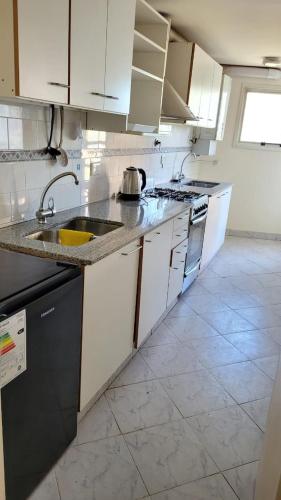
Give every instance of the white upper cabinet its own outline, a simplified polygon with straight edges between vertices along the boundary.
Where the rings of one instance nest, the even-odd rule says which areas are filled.
[[[104,106],[104,88],[105,72],[106,50],[107,10],[107,0],[72,0],[71,5],[71,46],[70,69],[70,104],[91,109],[103,110]]]
[[[208,128],[215,128],[216,124],[219,102],[222,74],[222,67],[217,63],[205,52],[197,45],[197,44],[183,41],[171,41],[169,44],[167,63],[166,77],[175,90],[188,106],[197,121],[190,122],[190,124]]]
[[[56,102],[64,104],[68,103],[68,50],[69,20],[69,0],[17,0],[13,2],[9,0],[0,0],[0,31],[6,43],[0,50],[0,74],[1,78],[0,89],[0,96],[16,96],[33,99]]]
[[[90,109],[127,114],[129,110],[134,30],[135,6],[135,0],[82,0],[72,0],[71,25],[70,98],[70,104]]]
[[[105,95],[109,97],[105,97],[104,108],[105,111],[116,112],[124,114],[129,114],[131,86],[132,66],[135,13],[135,0],[108,0],[107,46],[106,51]]]

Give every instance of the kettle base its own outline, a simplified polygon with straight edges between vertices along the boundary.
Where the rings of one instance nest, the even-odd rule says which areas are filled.
[[[134,201],[140,200],[142,196],[141,194],[130,194],[122,193],[120,192],[118,196],[122,199],[124,200],[131,201],[133,200]]]

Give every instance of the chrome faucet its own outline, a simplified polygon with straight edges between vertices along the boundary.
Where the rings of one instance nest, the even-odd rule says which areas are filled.
[[[180,170],[177,175],[177,177],[175,177],[174,182],[181,182],[185,177],[183,173],[183,167],[184,163],[188,157],[193,156],[196,160],[197,156],[194,152],[190,151],[189,152],[183,159],[181,165]]]
[[[43,224],[47,222],[47,218],[50,217],[54,216],[56,212],[54,204],[54,199],[52,198],[49,199],[48,208],[44,210],[44,203],[46,195],[50,187],[58,180],[66,176],[73,176],[75,180],[75,184],[78,185],[79,181],[75,173],[74,173],[70,171],[58,175],[49,181],[49,182],[46,186],[43,191],[40,199],[40,203],[38,211],[36,213],[36,217],[39,223]]]

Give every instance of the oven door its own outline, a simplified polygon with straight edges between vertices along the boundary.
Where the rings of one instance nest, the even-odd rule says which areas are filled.
[[[190,221],[189,234],[189,240],[187,256],[186,261],[186,270],[185,268],[186,273],[198,263],[200,263],[204,238],[206,221],[207,215],[207,210],[202,216],[202,214],[196,218]]]

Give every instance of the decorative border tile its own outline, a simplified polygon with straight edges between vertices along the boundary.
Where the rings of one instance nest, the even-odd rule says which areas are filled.
[[[67,153],[70,159],[78,159],[82,158],[89,159],[98,157],[123,156],[148,155],[151,154],[164,154],[190,151],[190,147],[182,147],[145,148],[112,149],[96,148],[98,149],[67,150]],[[0,150],[0,163],[23,161],[27,161],[50,160],[51,158],[49,155],[44,153],[44,150]]]

